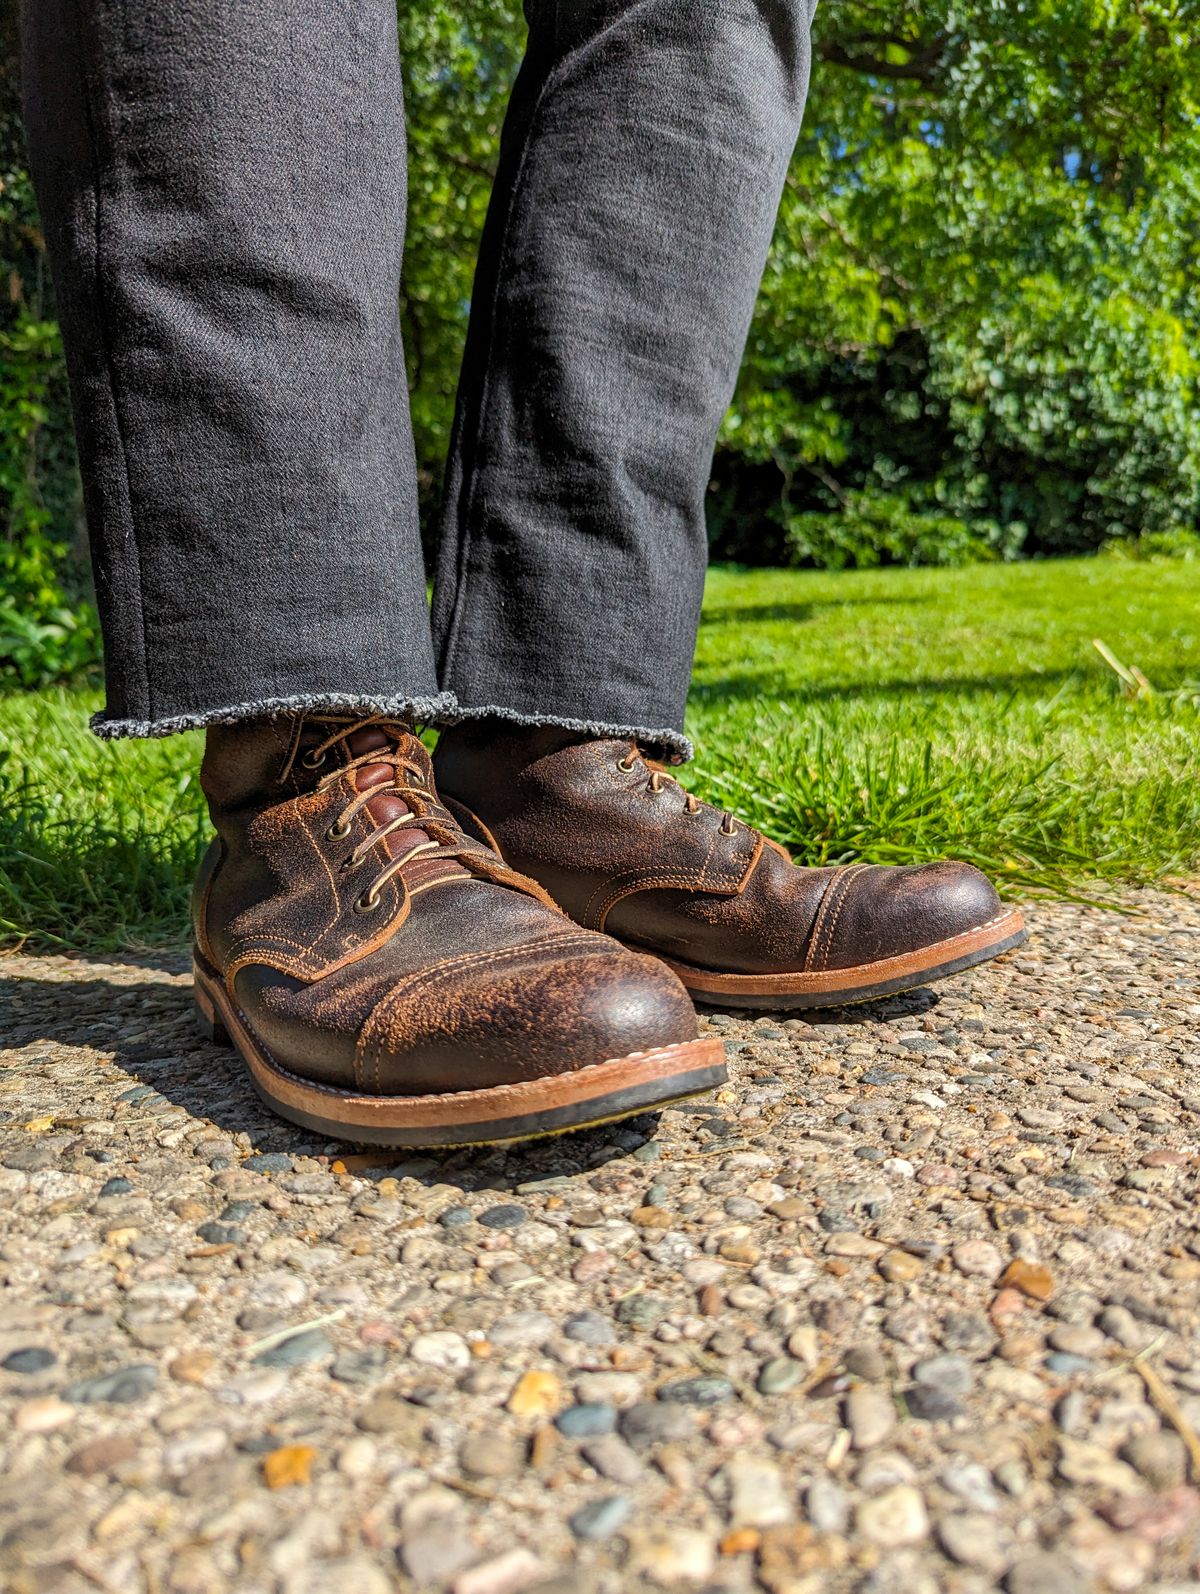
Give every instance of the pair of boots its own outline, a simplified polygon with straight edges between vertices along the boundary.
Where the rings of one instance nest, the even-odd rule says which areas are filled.
[[[720,1041],[698,1036],[693,1000],[760,1009],[827,1007],[883,995],[980,963],[1025,939],[1021,914],[1003,907],[986,878],[966,864],[798,869],[774,842],[690,795],[630,743],[484,725],[444,732],[434,761],[407,727],[381,719],[350,721],[302,715],[209,730],[202,779],[218,835],[200,869],[194,899],[196,1001],[214,1037],[234,1043],[264,1099],[285,1117],[335,1138],[405,1147],[506,1141],[608,1121],[712,1088],[726,1077]]]

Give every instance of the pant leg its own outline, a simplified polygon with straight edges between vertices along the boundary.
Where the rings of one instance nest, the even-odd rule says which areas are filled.
[[[731,397],[807,90],[812,0],[527,0],[531,39],[505,127],[500,167],[481,254],[450,462],[433,619],[443,687],[455,693],[465,714],[631,734],[687,754],[682,730],[707,557],[704,502],[717,430]]]
[[[66,345],[106,653],[107,707],[95,726],[105,736],[153,734],[284,709],[325,706],[434,716],[446,701],[438,699],[416,518],[415,476],[397,309],[405,207],[405,146],[394,0],[26,0],[23,30],[26,110],[31,156]]]

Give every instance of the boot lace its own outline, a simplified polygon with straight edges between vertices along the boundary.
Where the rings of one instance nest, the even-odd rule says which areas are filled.
[[[304,769],[321,770],[335,748],[342,746],[349,757],[319,779],[316,789],[324,790],[357,769],[368,766],[390,765],[394,778],[358,790],[326,831],[327,839],[335,842],[349,838],[354,818],[373,800],[384,795],[400,797],[408,811],[377,824],[342,860],[340,867],[344,874],[359,868],[371,853],[389,837],[408,827],[418,829],[429,838],[390,859],[353,903],[354,912],[366,915],[379,909],[383,888],[397,878],[402,892],[398,924],[403,923],[411,910],[411,892],[403,872],[417,857],[436,854],[442,860],[457,862],[475,877],[517,889],[552,908],[556,905],[539,884],[509,867],[495,855],[469,838],[445,811],[438,815],[439,799],[406,748],[415,735],[408,725],[379,714],[352,721],[307,720],[327,732],[322,739],[300,753],[298,731],[279,780],[286,780],[298,758]],[[377,729],[388,739],[384,745],[354,754],[349,743],[365,729]]]
[[[660,794],[664,789],[664,782],[674,787],[681,792],[684,798],[684,814],[690,817],[698,815],[706,809],[715,812],[715,808],[703,803],[683,787],[676,777],[669,773],[662,764],[646,755],[636,743],[631,743],[628,751],[617,763],[616,767],[622,773],[627,775],[635,772],[639,760],[649,772],[649,779],[645,788],[648,793]],[[735,834],[739,823],[731,812],[726,811],[722,815],[720,834],[730,836]]]

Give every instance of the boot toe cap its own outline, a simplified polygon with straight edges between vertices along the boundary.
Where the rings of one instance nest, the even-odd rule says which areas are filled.
[[[365,1085],[382,1093],[414,1094],[478,1089],[548,1077],[696,1039],[697,1025],[693,1004],[677,978],[654,959],[614,949],[530,962],[522,958],[498,962],[469,982],[420,984],[399,1000],[384,1001],[365,1025],[359,1043],[359,1071]]]
[[[1005,911],[991,882],[977,868],[959,861],[904,867],[876,867],[863,871],[852,879],[838,915],[838,930],[826,958],[827,967],[847,967],[909,954],[981,929]]]

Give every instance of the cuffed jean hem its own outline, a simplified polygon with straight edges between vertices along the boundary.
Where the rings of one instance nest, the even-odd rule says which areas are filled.
[[[185,731],[283,715],[309,713],[360,716],[380,715],[414,724],[449,724],[458,717],[457,700],[451,692],[424,697],[370,697],[353,694],[319,693],[261,700],[153,720],[108,718],[106,713],[98,713],[89,721],[92,731],[103,740],[162,737]]]
[[[694,743],[678,730],[566,718],[549,714],[529,714],[503,707],[502,706],[456,707],[446,722],[455,724],[484,719],[497,719],[528,729],[555,727],[599,739],[633,740],[642,748],[665,753],[673,763],[685,763],[694,757]]]

